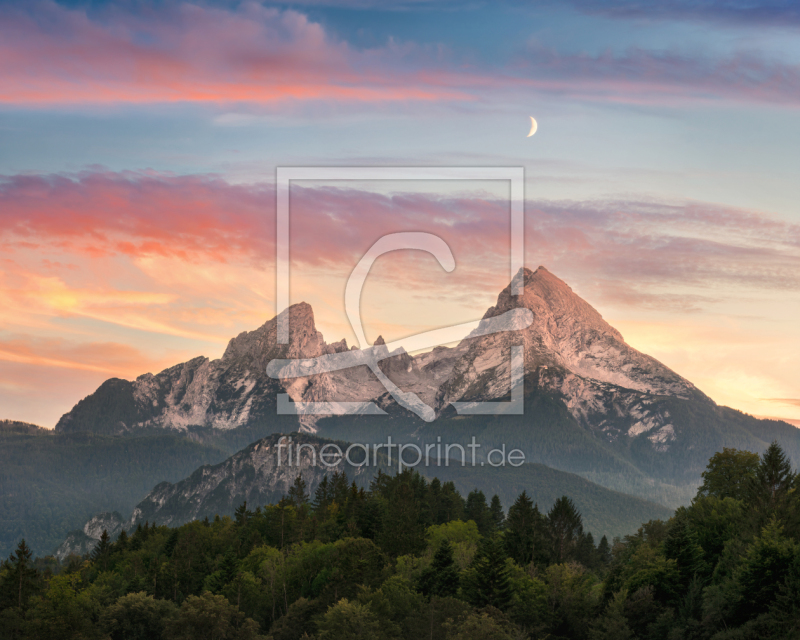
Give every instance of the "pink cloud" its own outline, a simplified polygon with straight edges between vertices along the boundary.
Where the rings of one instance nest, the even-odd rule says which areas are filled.
[[[583,100],[661,105],[728,100],[793,105],[800,103],[800,68],[780,60],[767,60],[747,52],[719,58],[633,48],[623,53],[567,54],[538,47],[518,56],[508,64],[491,65],[470,59],[461,59],[441,45],[390,42],[369,50],[360,50],[335,37],[300,12],[265,7],[251,1],[232,8],[185,3],[133,11],[114,7],[96,8],[90,13],[45,0],[32,4],[0,6],[0,103],[23,105],[143,104],[185,102],[217,104],[241,103],[260,106],[313,101],[360,103],[423,101],[461,105],[465,101],[489,103],[529,101],[531,91],[561,95]]]
[[[396,68],[389,74],[390,67],[407,54],[396,48],[360,53],[325,33],[322,27],[296,11],[267,8],[255,3],[246,3],[236,10],[192,4],[164,5],[156,14],[153,8],[139,15],[110,7],[91,19],[86,12],[45,1],[23,8],[3,7],[0,11],[0,60],[2,64],[1,102],[27,105],[190,102],[229,103],[248,102],[266,104],[284,100],[398,101],[467,98],[467,94],[438,85],[436,77]]]
[[[583,282],[618,302],[648,304],[673,300],[692,310],[717,298],[714,288],[759,287],[774,290],[800,288],[800,226],[761,213],[694,202],[560,202],[527,202],[528,260],[532,266],[543,264],[569,281]],[[50,253],[59,254],[59,261],[70,265],[69,255],[107,262],[110,258],[178,260],[188,265],[222,264],[267,267],[274,263],[275,192],[272,184],[234,185],[214,176],[174,176],[151,173],[90,172],[72,176],[14,176],[0,180],[0,241],[12,257],[15,251],[39,254],[51,263],[41,272],[44,277],[58,272]],[[490,198],[414,193],[387,195],[342,187],[291,187],[291,256],[297,268],[350,270],[366,249],[385,233],[414,230],[437,234],[449,243],[460,266],[447,281],[468,296],[477,290],[493,292],[505,281],[509,248],[508,203]],[[426,257],[412,252],[391,258],[396,269],[380,273],[411,289],[431,266]],[[707,287],[710,292],[687,295],[652,290],[653,285]],[[42,288],[62,300],[62,289]]]

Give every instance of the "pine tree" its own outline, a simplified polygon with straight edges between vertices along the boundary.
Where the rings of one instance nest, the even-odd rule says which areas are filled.
[[[502,505],[499,496],[495,494],[492,498],[489,509],[491,525],[493,532],[501,531],[504,527],[505,517]]]
[[[32,552],[23,538],[15,550],[4,563],[7,573],[2,583],[4,593],[0,593],[0,606],[4,600],[7,605],[15,607],[21,612],[25,609],[29,599],[38,588],[38,574],[33,565]]]
[[[325,475],[316,488],[314,498],[311,504],[313,511],[319,514],[326,510],[331,501],[330,492],[330,485],[327,474]]]
[[[464,519],[465,502],[455,487],[454,482],[450,481],[442,485],[439,519],[438,523],[441,524],[456,520]]]
[[[603,535],[599,544],[597,548],[597,555],[600,566],[607,566],[611,561],[612,557],[611,550],[607,537]]]
[[[235,510],[234,517],[235,521],[238,527],[243,527],[247,525],[250,520],[253,516],[253,512],[247,509],[247,502],[245,501]]]
[[[429,598],[434,596],[439,597],[451,597],[456,595],[459,585],[459,573],[454,561],[452,545],[445,539],[435,553],[431,566],[422,572],[419,582],[419,591]]]
[[[479,533],[483,536],[491,535],[491,516],[487,505],[485,496],[483,492],[476,489],[471,492],[467,498],[465,511],[464,515],[467,520],[473,520],[478,527]]]
[[[503,538],[507,553],[512,558],[521,566],[527,566],[532,562],[538,565],[547,566],[551,560],[551,549],[552,545],[545,518],[540,512],[537,505],[533,504],[526,491],[523,491],[509,509],[504,525],[504,534]]]
[[[576,550],[576,559],[584,566],[588,568],[594,569],[597,561],[597,552],[591,532],[589,532],[582,535],[578,542]]]
[[[582,519],[580,514],[570,498],[563,496],[554,503],[547,516],[547,523],[552,541],[554,559],[556,563],[566,562],[574,558],[579,543],[583,535]]]
[[[346,473],[337,471],[331,477],[330,493],[332,501],[336,502],[340,505],[344,505],[349,495],[349,483]]]
[[[752,495],[757,506],[763,511],[772,511],[783,506],[787,495],[795,479],[790,462],[777,442],[773,442],[762,456],[753,484]]]
[[[287,495],[286,500],[288,503],[298,509],[308,503],[309,496],[306,492],[306,484],[301,475],[299,473],[293,484],[290,488]]]
[[[128,533],[123,528],[119,535],[115,544],[116,548],[121,551],[126,549],[129,541]]]
[[[139,523],[133,533],[131,537],[129,546],[130,550],[135,551],[141,549],[143,542],[145,538],[145,533],[141,523]]]
[[[695,576],[703,578],[707,570],[707,566],[704,560],[704,552],[698,542],[696,533],[692,530],[686,509],[682,507],[677,511],[663,544],[664,554],[667,559],[675,560],[680,574],[682,584],[687,587]]]
[[[105,528],[101,535],[101,537],[91,555],[92,560],[100,566],[104,571],[107,570],[108,559],[111,553],[112,545],[108,532]]]
[[[506,565],[506,556],[502,542],[499,537],[495,536],[484,540],[480,551],[473,563],[473,582],[467,590],[472,604],[478,607],[492,606],[503,611],[508,609],[512,601],[513,595]]]
[[[178,540],[179,538],[178,529],[172,529],[170,535],[164,545],[164,553],[166,556],[171,558],[177,546]]]

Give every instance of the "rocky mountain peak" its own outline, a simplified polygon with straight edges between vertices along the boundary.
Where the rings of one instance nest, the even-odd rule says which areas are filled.
[[[520,269],[507,287],[500,292],[496,305],[488,309],[483,318],[491,318],[521,307],[530,309],[533,314],[533,323],[524,330],[478,337],[470,337],[458,348],[464,351],[454,367],[451,379],[442,389],[438,397],[440,406],[464,398],[497,396],[507,392],[510,383],[509,350],[512,345],[522,345],[524,352],[526,371],[531,372],[540,367],[556,367],[567,372],[567,377],[572,376],[615,385],[642,393],[688,397],[695,391],[694,386],[659,362],[626,344],[621,334],[602,318],[596,310],[573,291],[570,286],[541,266],[534,271],[527,268]],[[523,287],[519,296],[512,295],[512,284],[519,284],[521,278]]]
[[[363,365],[294,378],[271,379],[266,369],[273,359],[306,360],[349,351],[345,339],[328,345],[316,327],[312,306],[303,302],[293,305],[258,328],[231,339],[221,359],[210,361],[202,356],[155,374],[143,375],[133,383],[122,380],[109,380],[93,395],[81,402],[59,422],[59,430],[81,431],[92,420],[114,433],[142,427],[161,427],[183,431],[198,425],[225,430],[273,419],[279,392],[288,394],[292,402],[387,402],[387,390],[371,370]],[[510,387],[510,347],[522,345],[526,372],[549,369],[562,377],[550,385],[559,393],[572,398],[577,378],[589,385],[610,384],[639,393],[688,397],[697,392],[691,384],[654,359],[633,349],[601,315],[560,279],[541,266],[534,271],[523,267],[511,282],[523,282],[521,295],[512,296],[510,283],[483,317],[487,319],[524,306],[533,313],[532,325],[483,336],[471,335],[453,349],[437,349],[414,357],[403,351],[381,360],[379,366],[397,387],[415,394],[424,403],[440,412],[453,401],[492,400],[506,396]],[[289,343],[277,345],[278,320],[289,315]],[[313,413],[299,416],[300,428],[314,430],[317,419]],[[380,335],[373,345],[384,351],[386,342]],[[600,392],[596,388],[580,394],[583,399]],[[105,406],[119,407],[111,420]]]
[[[318,357],[328,351],[322,335],[316,328],[313,309],[308,303],[303,302],[292,305],[254,331],[241,333],[230,341],[223,356],[222,361],[252,359],[260,366],[266,367],[268,361],[275,358],[301,358]],[[277,345],[277,332],[278,320],[285,314],[289,314],[289,343],[285,345]]]
[[[599,312],[577,295],[568,284],[550,272],[544,266],[539,266],[535,271],[525,268],[520,269],[510,284],[498,296],[497,304],[487,312],[487,316],[499,315],[513,308],[524,307],[531,309],[536,317],[549,319],[546,325],[539,327],[556,336],[562,336],[573,333],[577,330],[598,332],[607,334],[617,340],[624,341],[622,335],[602,318]],[[523,293],[519,296],[512,296],[512,284],[518,283],[523,278]]]

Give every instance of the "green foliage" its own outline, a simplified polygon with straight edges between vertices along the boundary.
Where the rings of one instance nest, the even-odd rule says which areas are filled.
[[[432,564],[422,573],[419,582],[420,592],[426,596],[451,597],[457,594],[459,587],[459,573],[453,558],[453,548],[445,538],[438,548],[434,556]]]
[[[464,595],[476,607],[492,606],[505,612],[511,606],[513,597],[508,568],[506,562],[507,557],[500,538],[496,536],[484,540],[482,546],[472,565],[464,578]]]
[[[698,490],[698,497],[708,496],[720,499],[731,498],[738,500],[742,500],[746,498],[751,488],[751,481],[755,479],[759,464],[759,459],[758,455],[749,451],[742,451],[731,448],[723,448],[722,452],[715,453],[711,458],[706,469],[702,474],[703,483]]]
[[[107,632],[112,640],[149,640],[162,638],[166,626],[172,622],[177,613],[177,607],[173,602],[166,600],[158,600],[144,592],[138,592],[125,595],[118,599],[104,611],[101,617],[101,625]]]
[[[506,551],[511,558],[521,566],[526,566],[534,561],[538,551],[540,556],[544,546],[541,533],[544,529],[544,520],[536,507],[524,490],[510,508],[506,522],[506,528],[503,540],[506,547]]]
[[[256,622],[244,616],[238,609],[222,596],[205,592],[199,596],[189,596],[180,609],[176,617],[167,622],[164,636],[165,640],[257,640],[262,637],[258,632],[258,626]]]
[[[604,535],[597,548],[574,502],[564,495],[543,516],[525,491],[516,496],[501,527],[478,490],[465,502],[451,484],[428,480],[410,471],[394,476],[378,474],[368,491],[349,483],[344,473],[330,477],[309,503],[300,481],[278,504],[241,505],[228,515],[171,528],[146,522],[112,542],[106,535],[93,554],[61,564],[52,559],[35,559],[24,542],[0,567],[0,639],[29,640],[42,638],[96,640],[110,638],[281,640],[359,638],[386,640],[449,639],[561,639],[696,640],[797,638],[800,632],[800,532],[794,519],[800,508],[797,481],[781,449],[772,447],[761,459],[743,499],[732,498],[737,487],[706,492],[668,520],[648,520],[636,533],[610,543]],[[484,535],[474,519],[489,514]],[[719,458],[709,464],[719,470]]]
[[[368,605],[363,605],[357,602],[351,602],[344,598],[329,608],[319,626],[319,637],[323,639],[338,640],[381,640],[386,637],[384,630],[378,617],[373,613]]]

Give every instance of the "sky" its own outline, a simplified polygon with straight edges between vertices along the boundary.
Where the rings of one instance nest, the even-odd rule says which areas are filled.
[[[786,0],[666,0],[656,3],[621,0],[502,2],[371,2],[130,2],[0,2],[0,416],[53,427],[60,416],[109,377],[133,379],[200,355],[218,359],[231,337],[261,325],[276,314],[275,179],[277,166],[424,166],[523,167],[525,174],[525,262],[531,269],[543,264],[597,309],[633,346],[663,361],[718,402],[755,415],[800,421],[800,179],[800,10]],[[452,248],[457,268],[446,274],[430,254],[403,251],[378,258],[361,297],[366,338],[391,340],[481,317],[509,280],[509,184],[502,181],[404,181],[295,181],[290,189],[291,302],[309,301],[326,342],[356,339],[344,311],[344,286],[359,257],[382,235],[402,230],[439,234]],[[532,115],[540,128],[527,138]]]

